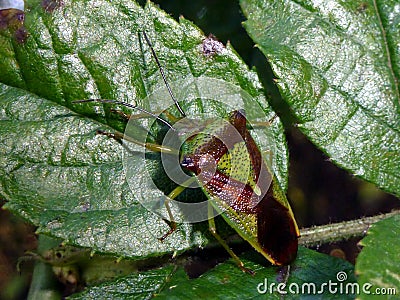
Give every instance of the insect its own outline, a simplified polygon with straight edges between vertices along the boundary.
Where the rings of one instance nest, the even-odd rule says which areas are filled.
[[[159,114],[153,113],[128,103],[118,101],[97,99],[80,100],[74,102],[85,102],[96,101],[123,105],[141,112],[143,117],[151,117],[169,130],[163,140],[171,133],[171,141],[180,140],[176,147],[165,143],[159,144],[146,140],[138,140],[131,137],[126,130],[124,135],[100,131],[99,133],[120,141],[124,139],[139,145],[152,152],[158,152],[162,155],[174,154],[178,157],[174,164],[180,166],[184,179],[165,197],[163,203],[167,212],[170,230],[158,239],[163,241],[176,230],[177,226],[170,204],[188,187],[194,183],[202,190],[207,197],[207,216],[210,232],[232,257],[242,271],[252,273],[242,262],[217,232],[214,218],[215,214],[221,214],[225,221],[246,241],[274,265],[286,265],[291,263],[295,258],[297,254],[299,231],[294,216],[287,199],[269,165],[264,158],[255,140],[250,132],[248,119],[243,109],[234,109],[227,115],[221,118],[210,118],[200,121],[187,116],[166,78],[165,74],[147,34],[143,31],[143,35],[157,65],[169,96],[175,106],[174,110],[178,117],[168,110],[164,110]],[[222,104],[215,104],[215,110]],[[214,103],[211,99],[208,103]]]

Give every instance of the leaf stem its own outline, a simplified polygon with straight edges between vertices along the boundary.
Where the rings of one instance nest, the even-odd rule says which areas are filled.
[[[308,247],[317,246],[322,244],[335,242],[344,240],[349,239],[355,237],[360,237],[365,235],[372,224],[381,220],[400,214],[400,210],[394,210],[392,212],[369,217],[366,217],[354,220],[330,224],[319,226],[315,226],[308,228],[300,230],[299,244]]]

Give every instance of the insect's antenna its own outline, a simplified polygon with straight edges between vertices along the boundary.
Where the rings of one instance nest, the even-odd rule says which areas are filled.
[[[159,61],[155,51],[145,31],[143,31],[144,36],[147,43],[157,64],[162,77],[165,84],[171,97],[174,102],[175,105],[179,111],[183,118],[187,116],[180,106],[171,89],[166,79],[166,77],[162,67]]]
[[[126,102],[114,100],[104,99],[86,99],[84,100],[78,100],[71,102],[74,103],[81,103],[92,102],[109,103],[119,105],[121,105],[137,110],[146,114],[153,117],[162,122],[166,125],[173,130],[175,130],[169,122],[163,119],[157,115],[144,109]]]

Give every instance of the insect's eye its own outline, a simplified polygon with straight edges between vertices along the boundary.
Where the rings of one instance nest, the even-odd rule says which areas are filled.
[[[194,164],[193,158],[190,156],[188,156],[184,155],[182,159],[180,165],[181,163],[181,166],[190,170],[190,169],[194,168],[195,165]]]

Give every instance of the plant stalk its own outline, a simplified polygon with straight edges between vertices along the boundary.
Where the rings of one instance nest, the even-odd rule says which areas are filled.
[[[348,221],[341,222],[307,228],[300,230],[299,244],[303,246],[310,247],[328,243],[336,242],[356,237],[363,237],[367,232],[370,226],[374,223],[387,218],[400,214],[400,210],[395,210],[389,213]]]

